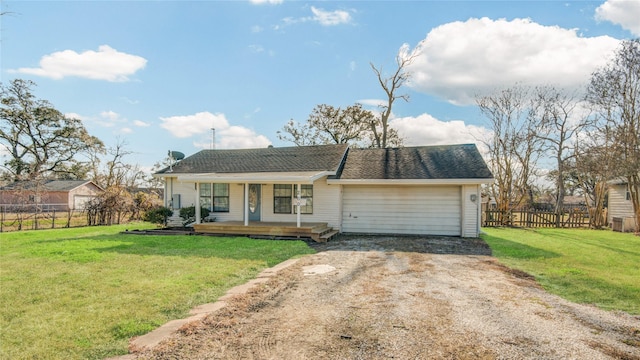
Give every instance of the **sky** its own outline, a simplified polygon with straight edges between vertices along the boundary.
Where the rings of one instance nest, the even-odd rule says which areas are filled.
[[[171,150],[190,155],[213,146],[218,149],[294,146],[278,139],[277,134],[289,120],[304,122],[319,103],[342,108],[359,102],[374,112],[385,96],[372,69],[372,63],[386,77],[396,70],[396,56],[401,53],[417,54],[409,68],[411,79],[399,92],[409,96],[409,101],[396,100],[390,124],[405,139],[404,146],[474,143],[489,131],[487,122],[475,104],[475,98],[514,85],[551,85],[568,90],[584,89],[592,72],[608,63],[622,40],[640,37],[640,0],[574,1],[298,1],[276,0],[228,1],[5,1],[1,2],[0,32],[0,79],[4,85],[17,78],[35,81],[34,94],[65,114],[82,120],[89,133],[101,139],[108,148],[123,142],[131,154],[126,160],[148,170]]]

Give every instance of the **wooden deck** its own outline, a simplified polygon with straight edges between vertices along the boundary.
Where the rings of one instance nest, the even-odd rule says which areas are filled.
[[[281,238],[308,238],[318,242],[325,242],[329,240],[339,232],[329,227],[327,223],[302,223],[299,228],[295,222],[249,222],[249,226],[245,226],[243,221],[225,221],[223,222],[215,222],[196,224],[193,225],[195,233],[201,233],[227,235],[240,235],[254,237]]]

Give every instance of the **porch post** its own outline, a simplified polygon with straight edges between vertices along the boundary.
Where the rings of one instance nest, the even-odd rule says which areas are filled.
[[[301,213],[300,209],[301,199],[301,184],[298,184],[297,187],[297,195],[296,193],[297,201],[297,206],[296,204],[297,210],[297,226],[298,228],[301,227]]]
[[[249,183],[245,183],[244,186],[244,226],[248,226],[249,224]]]
[[[200,183],[196,182],[195,190],[196,192],[195,211],[195,223],[200,225],[201,221],[201,214],[200,195],[199,197],[200,189]]]

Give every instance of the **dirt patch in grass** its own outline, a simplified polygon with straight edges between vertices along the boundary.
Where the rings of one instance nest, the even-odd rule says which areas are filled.
[[[168,359],[303,359],[310,358],[343,359],[508,359],[568,358],[603,359],[617,358],[638,359],[640,350],[632,340],[638,335],[632,331],[639,328],[640,318],[617,312],[606,312],[593,307],[574,304],[544,292],[529,275],[506,268],[493,260],[484,241],[457,238],[377,237],[349,237],[325,244],[314,244],[319,253],[305,257],[273,278],[248,292],[231,299],[228,306],[200,321],[186,325],[174,336],[152,350],[139,354],[139,358]],[[327,264],[336,270],[306,276],[303,268]]]

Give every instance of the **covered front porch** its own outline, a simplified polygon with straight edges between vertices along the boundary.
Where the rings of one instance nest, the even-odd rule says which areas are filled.
[[[224,221],[222,222],[215,222],[195,224],[193,226],[196,233],[227,235],[238,235],[254,237],[275,238],[308,238],[318,242],[325,242],[329,240],[339,232],[328,226],[328,223],[318,222],[274,222],[252,221],[246,223],[243,221]]]

